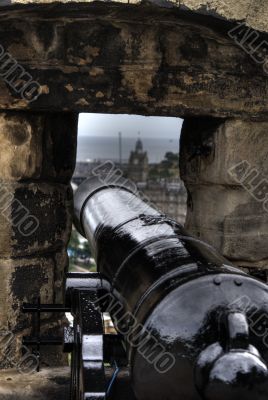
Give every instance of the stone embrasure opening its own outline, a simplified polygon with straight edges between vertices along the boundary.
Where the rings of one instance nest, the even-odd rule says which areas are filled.
[[[103,173],[102,179],[107,178],[107,184],[114,182],[121,176],[128,181],[139,196],[147,203],[178,222],[184,225],[186,213],[186,190],[180,177],[179,162],[179,138],[183,120],[179,118],[157,117],[146,117],[139,115],[91,114],[81,114],[78,127],[78,144],[76,168],[72,180],[72,186],[74,190],[87,178]],[[72,234],[68,249],[70,261],[70,271],[79,271],[86,270],[95,271],[96,265],[87,241],[81,237],[73,226]]]

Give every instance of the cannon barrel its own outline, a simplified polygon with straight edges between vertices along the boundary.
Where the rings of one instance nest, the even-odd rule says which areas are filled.
[[[265,400],[268,395],[268,322],[268,290],[265,284],[245,274],[216,252],[211,246],[187,234],[182,226],[161,213],[136,195],[134,186],[121,178],[114,182],[109,182],[101,175],[86,180],[78,189],[75,195],[75,218],[77,228],[88,240],[97,263],[98,270],[110,283],[111,290],[108,309],[119,332],[124,335],[131,372],[133,389],[138,400],[236,400],[240,398],[244,400]]]

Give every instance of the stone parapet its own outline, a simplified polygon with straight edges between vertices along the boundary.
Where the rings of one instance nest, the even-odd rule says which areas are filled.
[[[56,114],[13,112],[0,113],[0,140],[2,147],[0,162],[0,302],[1,306],[0,329],[2,338],[8,335],[12,338],[0,356],[0,367],[14,367],[21,356],[21,336],[31,333],[32,318],[20,312],[23,302],[36,302],[39,296],[42,303],[63,303],[64,273],[68,266],[68,260],[66,249],[71,230],[72,220],[72,190],[69,182],[75,165],[77,116],[73,114]],[[42,318],[41,333],[51,332],[59,333],[62,317],[58,315],[54,316],[44,314]],[[47,365],[53,365],[63,361],[60,352],[48,349],[44,359]]]
[[[188,190],[188,205],[186,223],[186,228],[194,235],[211,243],[225,256],[240,266],[268,268],[268,249],[266,244],[268,239],[268,209],[267,205],[268,189],[268,160],[266,155],[268,143],[267,131],[268,123],[239,120],[226,120],[203,118],[204,119],[186,120],[182,129],[180,169],[182,178]]]
[[[177,8],[189,10],[201,14],[209,14],[224,19],[234,21],[244,21],[249,26],[255,29],[267,32],[268,20],[268,8],[266,0],[239,0],[235,2],[232,0],[172,0],[160,3],[155,0],[150,0],[151,4],[161,5],[163,7],[169,7],[172,5]],[[56,3],[56,0],[2,0],[3,6],[11,5],[25,4],[40,5]],[[142,4],[142,0],[114,0],[113,3],[130,5],[135,4]],[[92,3],[94,0],[57,0],[57,3]],[[108,8],[109,5],[106,3]]]

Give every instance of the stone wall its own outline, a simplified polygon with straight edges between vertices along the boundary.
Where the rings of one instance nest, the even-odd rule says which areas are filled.
[[[0,190],[0,300],[1,307],[0,320],[0,330],[11,332],[16,338],[10,342],[11,349],[8,357],[1,353],[0,367],[14,366],[13,361],[19,359],[20,337],[30,333],[31,318],[21,312],[22,302],[36,302],[40,295],[42,303],[62,303],[63,299],[64,271],[67,267],[68,263],[66,248],[70,233],[72,218],[72,191],[69,184],[75,164],[76,148],[76,134],[77,116],[72,114],[34,114],[19,112],[0,113],[0,141],[1,145],[0,172],[1,185]],[[58,330],[60,316],[52,316],[48,314],[43,316],[42,329],[43,333]],[[46,361],[48,365],[57,363],[57,353],[53,348],[53,353],[47,352]]]
[[[173,6],[180,9],[188,9],[194,12],[204,14],[209,14],[232,21],[245,21],[245,23],[255,29],[268,32],[268,8],[266,0],[208,0],[171,0],[161,3],[155,0],[150,0],[151,3],[167,7]],[[55,0],[2,0],[6,5],[11,4],[42,4],[55,3]],[[141,4],[142,0],[114,0],[114,3],[137,4]],[[73,2],[78,3],[89,3],[94,0],[58,0],[58,2],[65,3]]]
[[[147,2],[137,5],[97,2],[40,5],[4,7],[0,7],[0,56],[0,110],[13,109],[42,111],[99,112],[189,117],[207,115],[218,117],[228,117],[264,119],[268,112],[268,77],[262,63],[254,61],[249,52],[242,49],[227,33],[237,25],[227,21],[187,10],[153,6]],[[37,84],[36,90],[40,95],[36,98],[18,89],[26,85],[30,75]],[[267,35],[259,34],[258,45],[267,41]],[[264,44],[259,51],[265,52],[266,48]],[[32,101],[26,101],[30,96]]]
[[[268,249],[267,245],[268,235],[268,208],[265,200],[268,193],[268,161],[267,157],[268,139],[267,133],[268,127],[268,122],[257,122],[235,119],[225,120],[205,118],[185,120],[183,127],[181,139],[181,155],[180,164],[182,177],[188,190],[188,207],[186,223],[186,227],[193,235],[209,242],[216,247],[219,251],[238,265],[243,267],[268,268]]]

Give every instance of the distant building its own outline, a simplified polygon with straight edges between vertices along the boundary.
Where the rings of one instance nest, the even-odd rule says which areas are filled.
[[[94,174],[94,170],[98,168],[102,165],[108,165],[107,167],[112,169],[113,167],[115,170],[120,169],[126,176],[128,168],[127,160],[123,160],[123,163],[121,164],[117,161],[102,159],[104,160],[86,161],[78,161],[76,164],[75,170],[72,178],[72,182],[79,186],[83,181],[89,177],[92,177]]]
[[[149,168],[148,156],[146,151],[143,151],[143,145],[141,139],[137,139],[136,146],[134,151],[131,151],[128,163],[128,178],[134,181],[135,182],[143,182],[147,181],[148,176]]]
[[[161,164],[149,164],[147,152],[143,150],[143,146],[142,142],[139,138],[136,143],[135,150],[131,151],[128,163],[124,161],[120,164],[118,161],[114,161],[114,166],[115,170],[121,170],[124,176],[135,183],[143,199],[149,201],[151,205],[158,209],[168,216],[183,224],[184,224],[186,213],[186,201],[187,195],[183,184],[179,177],[179,168],[175,162],[174,168],[172,165],[172,157],[166,160],[171,162],[171,166],[168,166],[170,172],[173,167],[177,175],[173,175],[169,178],[160,178]],[[94,169],[99,167],[108,160],[97,160],[89,162],[77,162],[72,181],[74,191],[78,185],[88,177],[94,175]],[[156,179],[149,179],[149,173],[154,167],[156,170]]]

